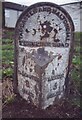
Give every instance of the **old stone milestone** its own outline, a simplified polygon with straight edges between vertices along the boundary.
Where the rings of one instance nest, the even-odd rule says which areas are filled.
[[[47,108],[48,106],[54,104],[56,99],[60,99],[64,95],[66,87],[66,83],[68,76],[72,53],[73,44],[73,38],[74,28],[72,20],[68,13],[62,8],[59,6],[55,4],[46,2],[40,2],[42,3],[37,3],[29,7],[22,13],[17,22],[15,30],[16,37],[15,40],[15,72],[14,70],[15,79],[14,84],[15,88],[23,98],[29,102],[31,102],[35,105],[43,109]]]

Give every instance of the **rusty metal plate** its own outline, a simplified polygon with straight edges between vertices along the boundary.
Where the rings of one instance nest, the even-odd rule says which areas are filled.
[[[66,86],[65,84],[68,76],[71,59],[73,44],[73,38],[74,28],[73,23],[70,16],[69,15],[64,9],[57,5],[52,3],[47,3],[43,2],[45,3],[38,3],[31,6],[26,9],[19,18],[17,22],[15,31],[16,35],[15,42],[15,87],[19,92],[20,95],[29,102],[32,102],[36,105],[44,109],[50,105],[54,102],[56,98],[60,99],[64,94],[64,93]]]

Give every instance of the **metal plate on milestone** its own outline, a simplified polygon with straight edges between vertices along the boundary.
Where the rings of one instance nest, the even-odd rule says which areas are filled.
[[[70,62],[71,56],[71,52],[73,45],[72,46],[73,40],[73,36],[74,28],[73,23],[69,15],[64,9],[57,5],[52,3],[47,3],[43,2],[45,3],[38,3],[31,6],[26,9],[19,18],[16,27],[15,31],[16,35],[15,46],[15,76],[16,78],[15,83],[18,90],[21,96],[25,99],[30,102],[32,102],[36,105],[42,107],[40,108],[45,108],[47,107],[54,102],[56,98],[61,98],[63,95],[65,88],[65,83],[67,75],[69,71]]]

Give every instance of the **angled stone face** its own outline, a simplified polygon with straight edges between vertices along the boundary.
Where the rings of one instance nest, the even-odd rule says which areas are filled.
[[[74,29],[72,21],[70,17],[66,11],[57,5],[50,3],[38,3],[34,5],[29,7],[28,8],[20,17],[17,23],[15,32],[16,34],[15,47],[15,51],[16,49],[17,53],[15,53],[16,60],[15,69],[16,73],[15,71],[17,82],[17,89],[22,97],[28,101],[41,108],[44,109],[55,102],[56,99],[60,99],[64,94],[66,88],[65,83],[69,70],[71,55],[72,44],[73,36]]]

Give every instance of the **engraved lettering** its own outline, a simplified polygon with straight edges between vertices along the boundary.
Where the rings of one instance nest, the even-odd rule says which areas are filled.
[[[43,12],[43,8],[39,8],[39,12]]]
[[[65,47],[69,47],[69,43],[65,43]]]
[[[64,74],[59,74],[61,75],[52,76],[48,78],[48,81],[52,81],[56,79],[62,79],[64,76]]]
[[[51,8],[49,6],[47,9],[47,13],[48,11],[50,15],[51,12]]]
[[[70,40],[71,36],[71,34],[69,32],[66,37],[66,41]]]
[[[47,11],[47,7],[43,7],[43,11]]]
[[[59,47],[68,47],[69,45],[70,44],[66,45],[63,43],[55,43],[45,42],[47,43],[43,42],[35,42],[23,41],[25,40],[21,41],[23,40],[19,41],[19,43],[21,46],[25,46],[36,47],[46,46]]]
[[[53,13],[55,14],[57,10],[58,9],[53,9],[52,12]]]

